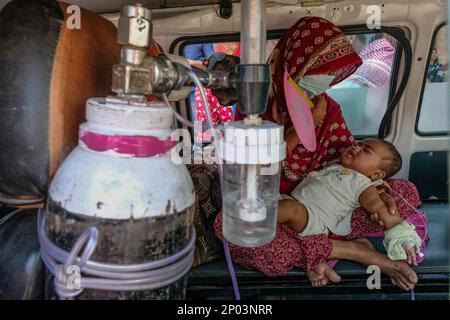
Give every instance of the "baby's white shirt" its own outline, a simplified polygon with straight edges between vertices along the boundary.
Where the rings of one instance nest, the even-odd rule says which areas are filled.
[[[373,181],[366,176],[354,170],[346,168],[339,164],[329,166],[319,171],[314,171],[308,174],[300,184],[292,191],[291,196],[303,203],[308,210],[308,215],[314,214],[316,218],[320,219],[331,232],[338,235],[346,235],[350,233],[351,229],[351,216],[354,209],[360,207],[359,198],[362,192],[370,186],[377,186],[383,183],[381,179]]]

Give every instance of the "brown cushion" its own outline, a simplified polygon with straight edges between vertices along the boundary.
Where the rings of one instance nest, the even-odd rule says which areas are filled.
[[[119,61],[120,48],[116,43],[116,29],[113,24],[100,16],[85,10],[81,10],[81,29],[68,29],[66,21],[72,15],[66,12],[67,4],[54,1],[30,0],[14,0],[4,7],[0,14],[0,122],[0,195],[15,198],[36,198],[45,196],[50,180],[65,157],[77,145],[78,126],[84,119],[85,102],[90,97],[110,95],[112,65]]]

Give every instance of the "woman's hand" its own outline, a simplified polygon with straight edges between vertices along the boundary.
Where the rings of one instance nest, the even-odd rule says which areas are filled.
[[[289,155],[294,148],[300,143],[300,139],[299,139],[294,127],[292,125],[287,131],[286,136],[285,134],[285,139],[287,150],[287,154]]]
[[[385,189],[390,190],[391,188],[387,182],[383,182],[383,185],[380,186],[378,191],[381,198],[384,202],[388,208],[389,213],[393,215],[398,215],[399,213],[397,209],[397,207],[393,198],[392,197]],[[384,227],[384,224],[377,213],[373,213],[370,217],[371,220],[379,223],[379,225]]]
[[[314,125],[315,127],[320,126],[326,114],[327,110],[327,103],[324,95],[321,95],[313,99],[314,106],[312,110],[313,119]]]

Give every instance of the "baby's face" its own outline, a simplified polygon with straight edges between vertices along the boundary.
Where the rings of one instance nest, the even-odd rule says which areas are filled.
[[[384,158],[389,158],[390,154],[388,148],[381,142],[375,139],[368,138],[357,142],[345,150],[341,156],[341,162],[343,166],[352,169],[373,179],[383,179],[387,173],[380,169],[381,163]]]

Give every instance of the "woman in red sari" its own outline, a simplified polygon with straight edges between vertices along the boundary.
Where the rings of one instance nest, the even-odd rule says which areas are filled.
[[[340,29],[325,19],[314,17],[307,17],[301,19],[286,31],[276,46],[269,60],[273,76],[272,88],[269,97],[268,109],[263,118],[285,126],[285,138],[287,145],[287,156],[282,165],[280,188],[280,194],[289,194],[301,181],[305,175],[339,159],[341,152],[355,141],[345,122],[339,105],[323,92],[312,100],[315,106],[312,110],[314,121],[317,147],[313,153],[305,149],[297,135],[289,115],[284,95],[283,78],[284,70],[287,70],[291,78],[298,83],[304,76],[323,75],[335,76],[329,86],[341,82],[354,73],[362,62]],[[393,283],[406,290],[412,289],[417,281],[417,276],[407,263],[412,261],[391,261],[384,255],[375,250],[365,236],[383,236],[383,227],[360,208],[352,214],[352,232],[344,240],[322,235],[300,237],[285,225],[278,225],[276,237],[273,242],[260,248],[244,248],[230,245],[231,255],[234,261],[246,267],[258,270],[270,276],[285,275],[292,267],[297,266],[305,269],[313,286],[324,286],[330,281],[337,282],[341,279],[331,268],[334,264],[325,262],[331,259],[344,259],[351,260],[367,265],[379,265],[380,269],[391,277]],[[426,244],[427,236],[424,217],[413,211],[420,203],[417,191],[411,183],[403,180],[390,180],[390,186],[394,191],[391,196],[384,193],[383,198],[394,213],[397,206],[403,218],[408,218],[413,223]],[[218,215],[215,225],[217,235],[221,238],[221,215]],[[408,204],[399,199],[407,199]]]

